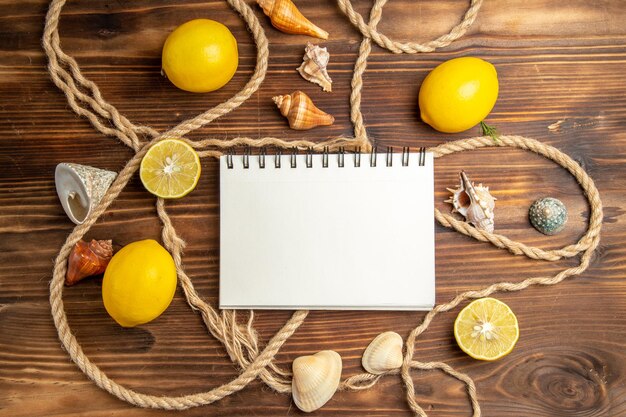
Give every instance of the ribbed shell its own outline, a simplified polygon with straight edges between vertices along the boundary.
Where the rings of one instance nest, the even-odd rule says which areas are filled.
[[[373,374],[381,374],[394,369],[398,369],[402,365],[403,359],[402,351],[403,345],[403,338],[397,333],[389,331],[380,334],[369,344],[364,353],[362,359],[362,365],[367,371]]]
[[[257,0],[263,11],[270,19],[273,26],[280,31],[290,34],[300,34],[307,35],[323,39],[328,39],[328,33],[315,25],[306,18],[302,14],[291,0]]]
[[[311,412],[320,408],[331,399],[338,387],[341,376],[342,366],[342,361],[340,355],[333,351],[328,350],[322,351],[310,356],[302,356],[295,359],[292,365],[293,374],[292,385],[292,394],[294,402],[299,409],[305,412]]]
[[[282,115],[288,119],[291,128],[297,130],[307,130],[319,126],[332,125],[334,122],[334,117],[324,112],[315,106],[310,98],[304,93],[299,90],[291,94],[273,97],[274,101],[278,107]]]

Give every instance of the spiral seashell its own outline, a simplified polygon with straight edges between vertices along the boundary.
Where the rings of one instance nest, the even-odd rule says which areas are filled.
[[[403,338],[397,333],[390,331],[380,334],[369,344],[364,353],[362,359],[362,365],[365,370],[372,374],[379,375],[391,370],[397,369],[401,367],[403,360],[402,350],[403,344]]]
[[[457,212],[466,218],[466,221],[472,224],[478,229],[490,232],[494,232],[494,217],[495,199],[490,193],[488,187],[484,187],[482,184],[476,185],[468,179],[464,171],[460,172],[460,186],[456,189],[447,188],[452,194],[450,198],[444,201],[453,205],[453,212]]]
[[[292,365],[293,376],[292,383],[292,394],[294,402],[299,409],[305,412],[311,412],[320,408],[331,399],[338,387],[341,375],[342,367],[342,361],[340,355],[334,351],[326,350],[310,356],[302,356],[295,359]]]
[[[302,64],[297,69],[301,76],[308,81],[312,82],[321,86],[325,92],[332,92],[332,80],[327,71],[327,67],[330,57],[330,55],[325,47],[324,48],[314,45],[309,42],[306,46]]]
[[[113,254],[112,244],[112,240],[92,240],[89,244],[81,239],[73,248],[69,256],[65,284],[69,286],[73,285],[84,278],[94,275],[100,274],[104,272]]]
[[[328,33],[315,25],[302,15],[295,5],[291,0],[257,0],[257,2],[263,10],[264,14],[269,17],[273,26],[280,31],[290,34],[302,34],[324,39],[328,39]]]
[[[323,126],[332,125],[335,120],[333,116],[324,112],[315,106],[310,98],[304,93],[300,91],[296,91],[291,94],[273,97],[273,100],[278,107],[282,115],[288,119],[291,128],[297,130],[307,130],[319,126]]]

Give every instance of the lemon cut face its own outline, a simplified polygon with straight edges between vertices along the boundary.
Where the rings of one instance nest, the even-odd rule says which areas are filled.
[[[479,360],[492,361],[505,356],[511,352],[519,337],[519,328],[516,316],[506,304],[494,298],[483,298],[474,301],[464,308],[458,315],[454,324],[454,335],[460,348],[471,357]]]
[[[178,139],[165,139],[153,145],[142,159],[140,167],[140,179],[147,190],[158,197],[170,199],[180,198],[186,195],[196,187],[201,171],[199,156],[188,144]]]

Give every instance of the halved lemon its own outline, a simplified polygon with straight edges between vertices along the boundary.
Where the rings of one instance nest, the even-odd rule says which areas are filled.
[[[140,178],[145,188],[153,194],[159,197],[171,199],[180,198],[186,195],[196,187],[201,171],[199,156],[191,146],[179,139],[165,139],[153,145],[142,159],[140,167]]]
[[[480,360],[492,361],[505,356],[511,352],[519,337],[519,328],[517,318],[508,305],[494,298],[484,298],[473,301],[461,311],[454,322],[454,334],[459,347],[466,353],[473,358]]]

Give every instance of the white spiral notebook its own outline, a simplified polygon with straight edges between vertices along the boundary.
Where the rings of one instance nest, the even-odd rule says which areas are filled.
[[[336,154],[228,155],[220,158],[220,284],[219,303],[221,309],[341,309],[364,310],[428,310],[435,305],[433,156],[423,151],[411,153],[406,150],[402,153],[356,154]]]

